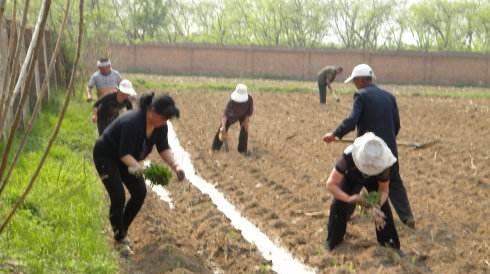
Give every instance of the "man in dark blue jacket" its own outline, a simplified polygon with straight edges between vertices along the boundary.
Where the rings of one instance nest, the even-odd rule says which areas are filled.
[[[395,97],[390,93],[379,88],[372,83],[375,76],[373,71],[367,64],[361,64],[353,68],[351,76],[344,82],[347,83],[353,81],[358,90],[354,95],[354,99],[353,108],[351,114],[332,132],[325,134],[324,139],[325,143],[332,143],[336,138],[340,139],[348,133],[357,127],[357,136],[361,136],[367,132],[372,132],[384,140],[396,158],[398,158],[398,154],[396,141],[396,137],[400,129],[400,123],[399,114]],[[391,167],[390,174],[390,179],[389,198],[402,222],[413,229],[415,224],[409,201],[399,173],[399,166],[398,161]]]

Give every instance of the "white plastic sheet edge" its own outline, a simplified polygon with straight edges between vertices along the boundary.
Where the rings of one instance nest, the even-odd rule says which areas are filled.
[[[215,187],[197,175],[191,161],[190,156],[182,147],[177,137],[172,124],[168,120],[168,138],[169,144],[174,154],[175,159],[183,169],[189,182],[203,193],[208,195],[217,207],[231,222],[234,227],[241,232],[242,236],[249,242],[255,245],[262,254],[265,259],[272,261],[272,270],[281,274],[289,274],[316,273],[313,268],[305,265],[295,258],[285,249],[277,245],[257,227],[240,214],[238,210]]]

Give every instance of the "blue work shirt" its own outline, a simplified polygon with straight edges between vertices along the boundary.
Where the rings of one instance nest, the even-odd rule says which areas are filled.
[[[384,140],[396,158],[398,155],[396,141],[396,137],[400,129],[400,124],[399,113],[395,97],[390,93],[377,87],[376,85],[372,84],[359,90],[354,95],[353,109],[349,116],[335,129],[334,135],[340,139],[348,133],[357,127],[357,137],[361,136],[367,132],[372,132],[379,137]]]

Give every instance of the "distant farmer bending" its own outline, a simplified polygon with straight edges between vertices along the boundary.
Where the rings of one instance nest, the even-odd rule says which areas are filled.
[[[319,90],[320,104],[326,104],[327,88],[327,86],[329,90],[333,92],[333,90],[331,86],[331,84],[335,79],[338,74],[342,73],[343,69],[342,67],[338,66],[327,66],[323,68],[318,72],[318,84]]]

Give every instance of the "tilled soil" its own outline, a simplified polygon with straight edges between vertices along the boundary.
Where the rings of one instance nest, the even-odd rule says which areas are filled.
[[[241,212],[273,239],[307,264],[317,268],[322,273],[490,273],[490,209],[490,101],[478,100],[398,96],[402,127],[398,140],[422,142],[434,140],[440,141],[427,149],[415,150],[408,147],[399,147],[401,175],[407,189],[416,219],[416,231],[405,227],[395,217],[403,251],[407,254],[403,259],[376,244],[373,223],[361,216],[355,214],[349,224],[345,241],[332,253],[324,249],[326,220],[332,196],[326,191],[325,180],[346,144],[325,145],[322,140],[323,134],[333,129],[349,112],[352,101],[351,96],[342,96],[340,103],[335,103],[330,96],[328,106],[320,106],[314,94],[298,93],[254,93],[255,113],[251,122],[249,141],[250,156],[242,156],[236,152],[238,126],[234,125],[231,130],[230,152],[210,153],[210,146],[229,93],[182,92],[172,94],[180,108],[182,116],[174,125],[183,147],[191,154],[195,167],[208,182],[214,183]],[[262,271],[263,259],[253,246],[245,242],[210,201],[187,183],[172,182],[170,188],[176,207],[173,211],[151,194],[130,231],[137,254],[131,261],[129,268],[144,273],[160,273],[176,271],[177,267],[163,268],[173,264],[172,257],[183,253],[185,264],[179,266],[193,273],[204,273],[212,271],[212,265],[217,265],[226,273],[250,273]]]
[[[130,228],[129,235],[135,254],[128,260],[123,260],[122,266],[127,273],[252,273],[268,273],[270,263],[265,261],[255,247],[244,240],[228,221],[225,216],[218,211],[208,196],[203,195],[187,182],[178,182],[174,179],[168,188],[171,192],[175,209],[170,209],[167,203],[160,200],[155,193],[148,188],[148,196],[142,209]],[[153,154],[153,161],[159,161]]]

